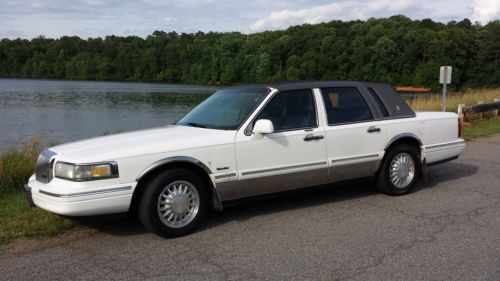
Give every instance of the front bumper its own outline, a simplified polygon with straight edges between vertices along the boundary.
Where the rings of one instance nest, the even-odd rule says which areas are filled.
[[[25,194],[29,205],[36,206],[56,214],[70,216],[84,216],[97,215],[126,212],[129,208],[136,183],[126,184],[118,184],[103,186],[96,188],[77,189],[73,188],[61,188],[62,180],[58,184],[50,183],[46,184],[38,181],[33,176],[25,186]]]
[[[26,183],[24,186],[24,192],[26,201],[29,207],[36,207],[35,203],[33,201],[31,189]]]

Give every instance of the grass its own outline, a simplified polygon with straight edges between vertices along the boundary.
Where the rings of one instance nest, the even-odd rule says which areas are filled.
[[[25,201],[23,191],[23,186],[34,171],[36,160],[43,146],[41,139],[36,139],[25,144],[19,149],[12,149],[0,155],[0,246],[20,237],[42,237],[53,236],[58,234],[65,230],[75,227],[76,223],[45,211],[38,208],[29,208]]]
[[[491,119],[477,120],[472,120],[470,125],[463,127],[463,138],[467,140],[471,140],[491,135],[496,133],[500,133],[500,118],[489,118]]]
[[[3,194],[20,190],[29,177],[33,174],[35,167],[36,160],[43,146],[41,139],[35,137],[31,142],[23,144],[20,149],[12,148],[1,155],[0,156],[0,197]]]
[[[477,104],[480,100],[486,103],[491,102],[496,98],[500,98],[500,88],[497,89],[483,89],[467,90],[463,92],[459,93],[452,93],[447,96],[447,106],[446,110],[452,112],[457,112],[458,106],[459,104],[463,104],[468,105]],[[441,111],[441,101],[442,97],[440,95],[430,96],[426,96],[423,94],[418,97],[410,97],[405,99],[412,109],[416,111]]]
[[[467,90],[461,93],[450,94],[447,98],[447,111],[453,112],[457,112],[458,106],[460,104],[471,105],[476,104],[480,101],[487,103],[500,98],[500,88],[496,89],[485,89]],[[463,139],[470,140],[491,135],[496,133],[500,133],[500,118],[491,118],[482,120],[474,119],[470,120],[470,125],[463,127]],[[423,96],[406,98],[405,99],[412,109],[416,111],[441,111],[441,96]]]
[[[61,233],[66,230],[73,228],[78,225],[76,223],[45,211],[39,208],[29,208],[25,201],[23,192],[11,192],[0,197],[0,246],[5,244],[17,238],[24,237],[45,237],[54,236]]]

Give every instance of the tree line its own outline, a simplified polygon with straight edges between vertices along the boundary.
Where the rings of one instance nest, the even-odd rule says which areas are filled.
[[[453,21],[444,24],[427,19],[413,20],[403,16],[394,16],[389,18],[348,21],[334,21],[313,25],[307,24],[291,27],[285,30],[246,34],[235,32],[182,33],[157,31],[145,38],[134,36],[123,37],[111,36],[84,39],[74,36],[64,36],[58,39],[52,39],[41,36],[30,40],[22,39],[1,39],[0,44],[0,77],[71,79],[211,84],[231,84],[264,82],[282,80],[363,80],[388,82],[395,85],[427,86],[438,89],[439,65],[453,65],[453,88],[457,90],[466,87],[500,87],[500,19],[483,25],[465,19],[459,22]]]

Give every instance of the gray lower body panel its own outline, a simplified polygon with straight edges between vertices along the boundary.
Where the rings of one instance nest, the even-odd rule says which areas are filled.
[[[294,172],[284,172],[279,174],[258,176],[256,172],[252,174],[254,177],[237,180],[218,182],[216,185],[216,190],[221,201],[225,201],[254,196],[278,192],[319,185],[359,178],[371,176],[376,172],[380,163],[379,158],[367,161],[354,163],[337,163],[333,166],[314,169],[303,170]]]
[[[330,182],[335,182],[347,180],[364,177],[370,176],[374,174],[377,170],[379,165],[380,160],[372,160],[364,162],[347,164],[332,166],[329,168],[329,172]]]
[[[328,167],[321,168],[289,173],[251,178],[240,180],[237,185],[239,192],[239,197],[245,197],[282,191],[328,183]]]

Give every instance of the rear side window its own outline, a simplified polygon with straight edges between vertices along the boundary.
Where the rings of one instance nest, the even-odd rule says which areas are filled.
[[[385,106],[379,96],[372,87],[368,87],[368,89],[373,98],[376,102],[380,110],[384,117],[388,117],[389,115],[387,108]]]
[[[365,100],[359,91],[353,87],[333,87],[329,88],[321,88],[322,95],[324,102],[329,126],[330,125],[366,121],[373,120],[373,116]]]

